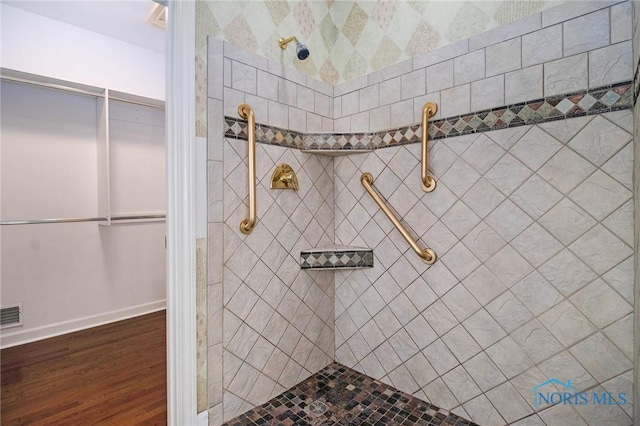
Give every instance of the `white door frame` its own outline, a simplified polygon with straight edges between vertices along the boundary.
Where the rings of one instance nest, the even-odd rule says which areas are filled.
[[[166,112],[167,144],[167,411],[168,426],[197,426],[196,318],[195,261],[196,233],[195,160],[195,0],[169,0],[168,5],[168,26],[166,63],[167,79]]]

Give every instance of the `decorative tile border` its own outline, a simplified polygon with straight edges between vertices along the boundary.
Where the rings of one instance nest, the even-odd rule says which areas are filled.
[[[317,249],[303,250],[300,254],[300,263],[301,269],[337,269],[360,268],[369,268],[374,266],[373,253],[373,249],[357,248],[347,248],[341,249],[325,250]]]
[[[602,113],[631,108],[634,102],[634,90],[638,90],[636,78],[633,82],[628,82],[525,102],[448,118],[431,121],[429,128],[430,139],[440,139],[474,133],[546,122]],[[371,133],[353,133],[327,134],[313,133],[307,134],[256,123],[256,136],[257,142],[307,150],[370,150],[420,142],[422,130],[421,125],[416,125]],[[225,116],[225,138],[247,139],[247,121]]]
[[[337,363],[333,363],[304,381],[262,405],[254,408],[227,422],[222,426],[291,425],[303,426],[368,425],[444,426],[478,426],[477,424],[423,401],[372,378]]]

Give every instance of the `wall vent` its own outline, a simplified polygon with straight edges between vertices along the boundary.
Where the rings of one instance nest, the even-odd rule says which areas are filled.
[[[166,7],[161,4],[154,4],[152,10],[148,19],[148,22],[157,27],[164,29],[166,28]]]
[[[22,325],[22,304],[17,304],[17,305],[5,307],[0,308],[0,328],[4,329],[5,328],[20,326]]]

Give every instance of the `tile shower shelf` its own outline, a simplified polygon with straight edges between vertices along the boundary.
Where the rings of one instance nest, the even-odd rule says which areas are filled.
[[[345,269],[368,268],[373,267],[373,250],[369,248],[332,245],[321,247],[306,249],[301,251],[300,256],[300,263],[301,269],[321,269],[326,270]]]

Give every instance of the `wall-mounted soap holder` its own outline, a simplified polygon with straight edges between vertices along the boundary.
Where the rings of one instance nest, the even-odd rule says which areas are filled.
[[[293,189],[297,191],[299,190],[299,187],[297,177],[293,169],[287,164],[284,163],[277,166],[272,175],[271,180],[270,189]]]

